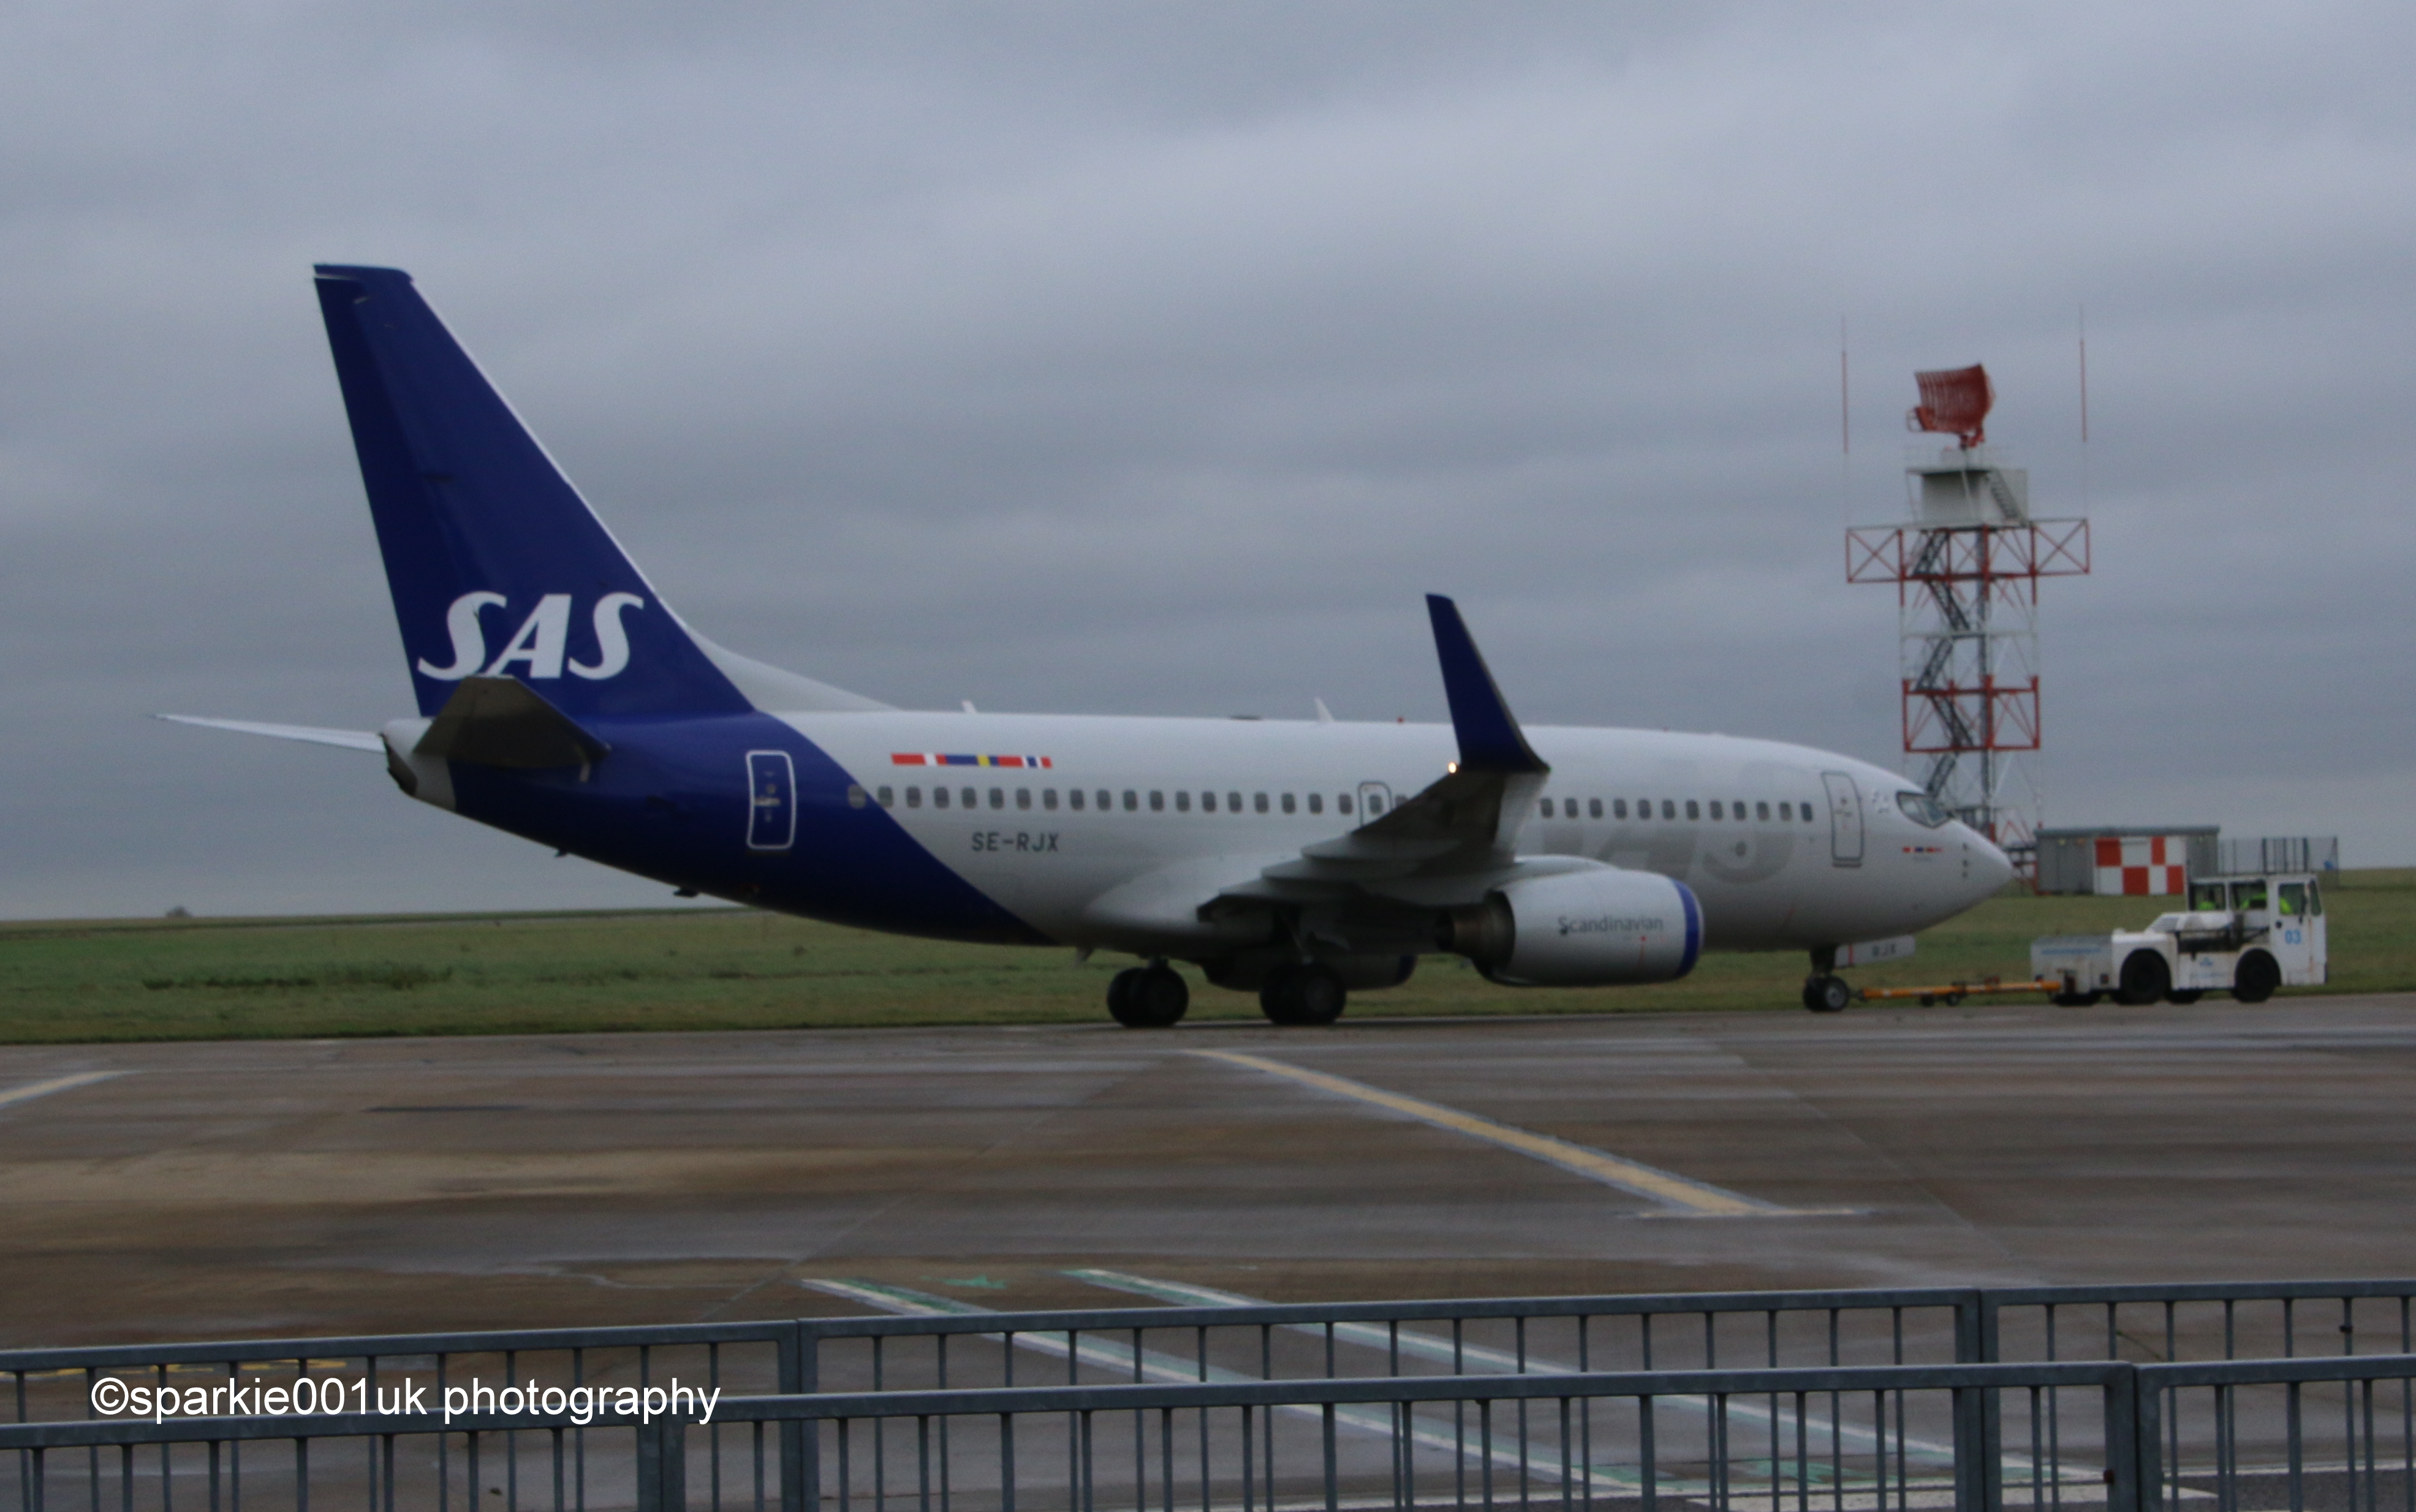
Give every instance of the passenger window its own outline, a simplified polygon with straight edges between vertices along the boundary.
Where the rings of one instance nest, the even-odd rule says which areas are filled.
[[[977,807],[978,801],[978,795],[976,790],[969,786],[960,790],[959,795],[962,807],[970,809]]]
[[[1084,790],[1076,789],[1068,791],[1067,797],[1069,808],[1075,811],[1082,811],[1085,807],[1085,794]]]
[[[1044,809],[1054,811],[1058,807],[1058,793],[1054,788],[1042,790],[1042,805]],[[1076,796],[1080,797],[1078,790]]]
[[[1322,813],[1322,794],[1312,792],[1307,797],[1307,809],[1311,815]]]
[[[1336,809],[1338,813],[1345,815],[1351,814],[1352,810],[1352,801],[1351,795],[1347,794],[1337,794],[1336,803]]]
[[[1709,805],[1709,817],[1715,821],[1723,818],[1723,806],[1719,800],[1712,800]]]
[[[1254,794],[1253,804],[1254,811],[1262,814],[1269,812],[1270,807],[1270,801],[1269,794],[1262,793]]]
[[[1755,806],[1756,811],[1756,817],[1758,821],[1766,822],[1771,819],[1770,805],[1766,802],[1757,802]]]
[[[878,788],[876,794],[877,800],[882,807],[887,809],[895,807],[895,794],[893,788],[885,785]]]
[[[1793,817],[1791,802],[1782,801],[1777,805],[1777,815],[1780,820],[1791,822]]]
[[[1735,820],[1741,822],[1745,820],[1747,816],[1747,804],[1742,800],[1736,800],[1731,803],[1731,814]]]
[[[1027,810],[1031,809],[1033,801],[1032,790],[1025,788],[1019,788],[1016,792],[1016,805],[1019,809]],[[998,807],[994,796],[993,807]]]
[[[1690,821],[1695,821],[1700,818],[1699,808],[1698,800],[1685,800],[1685,816]]]
[[[1384,811],[1384,798],[1379,794],[1370,794],[1366,798],[1365,808],[1367,814],[1371,817],[1381,814]]]
[[[1627,800],[1621,798],[1613,800],[1612,807],[1613,817],[1619,820],[1625,820],[1628,816],[1628,807]]]
[[[1554,800],[1548,797],[1540,800],[1539,808],[1541,816],[1548,819],[1554,817]]]
[[[1177,812],[1188,812],[1190,809],[1190,795],[1187,790],[1176,791],[1175,797],[1175,808]]]
[[[1215,812],[1216,808],[1216,795],[1212,792],[1203,792],[1200,795],[1200,808],[1202,812]],[[1178,796],[1178,809],[1183,802]]]
[[[905,790],[906,805],[909,809],[920,809],[922,800],[922,794],[919,786],[910,786]]]
[[[1241,795],[1237,793],[1229,792],[1227,795],[1227,811],[1238,814],[1243,811]],[[1266,808],[1262,794],[1259,806],[1261,811]]]
[[[950,807],[951,800],[950,790],[942,787],[934,789],[933,795],[934,806],[939,809],[946,809]]]
[[[1604,817],[1604,808],[1603,801],[1597,797],[1588,800],[1589,817],[1598,820]]]
[[[1000,809],[1005,808],[1005,798],[1004,790],[992,787],[989,791],[989,807],[994,809]]]
[[[1815,817],[1813,806],[1807,803],[1797,805],[1797,811],[1800,822],[1806,824],[1812,823]]]
[[[1102,811],[1108,810],[1112,807],[1110,790],[1098,790],[1096,796],[1097,808]],[[1135,807],[1135,795],[1128,790],[1125,796],[1125,806],[1128,810]]]
[[[1286,814],[1293,814],[1296,810],[1295,795],[1290,793],[1286,793],[1281,795],[1280,802],[1281,811]]]
[[[1128,812],[1137,810],[1137,793],[1133,790],[1125,790],[1123,795],[1123,808]],[[1162,802],[1156,794],[1153,794],[1153,809],[1162,807]]]
[[[1677,809],[1676,801],[1665,799],[1660,801],[1661,816],[1665,821],[1673,821],[1677,816]]]

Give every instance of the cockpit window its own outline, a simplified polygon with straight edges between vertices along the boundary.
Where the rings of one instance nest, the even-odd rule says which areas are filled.
[[[1896,794],[1896,803],[1905,815],[1923,826],[1934,828],[1943,825],[1952,816],[1942,805],[1925,792],[1908,790]]]

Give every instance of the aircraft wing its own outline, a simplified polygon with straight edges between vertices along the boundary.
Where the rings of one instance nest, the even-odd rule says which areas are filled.
[[[1427,601],[1460,757],[1438,781],[1351,833],[1306,847],[1298,856],[1265,868],[1256,879],[1222,890],[1219,901],[1305,902],[1370,896],[1432,907],[1476,900],[1501,883],[1533,872],[1597,865],[1562,856],[1520,863],[1516,840],[1551,768],[1529,747],[1451,598],[1429,594]]]
[[[384,743],[375,733],[166,714],[153,716],[167,721],[281,739],[374,752],[384,752]]]

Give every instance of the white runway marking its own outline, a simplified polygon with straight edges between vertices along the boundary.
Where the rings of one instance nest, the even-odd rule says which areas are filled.
[[[1239,1051],[1193,1051],[1188,1053],[1231,1063],[1404,1114],[1425,1123],[1516,1151],[1577,1174],[1655,1202],[1670,1213],[1693,1217],[1789,1217],[1845,1214],[1850,1209],[1790,1209],[1566,1141],[1505,1125],[1438,1104],[1339,1077]]]
[[[6,1107],[113,1078],[122,1073],[112,1071],[97,1071],[67,1075],[0,1092],[0,1107]]]

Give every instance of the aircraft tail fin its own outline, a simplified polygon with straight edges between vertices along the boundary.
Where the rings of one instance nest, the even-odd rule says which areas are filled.
[[[739,713],[753,705],[669,609],[401,270],[320,265],[316,284],[421,714],[435,716],[471,676],[521,678],[565,716]]]

